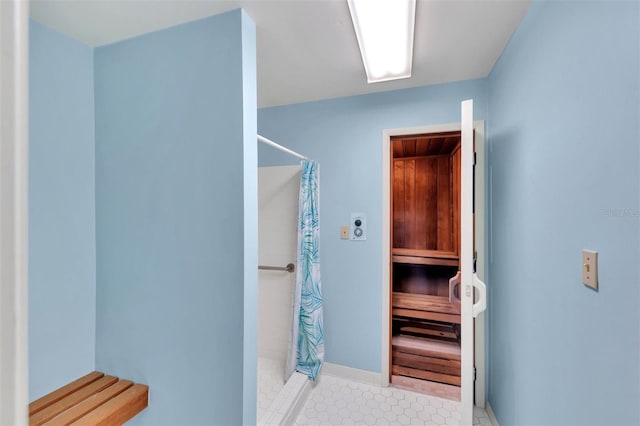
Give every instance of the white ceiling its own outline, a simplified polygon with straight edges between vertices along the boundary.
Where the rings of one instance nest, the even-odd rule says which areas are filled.
[[[532,0],[417,0],[413,69],[412,78],[367,85],[364,69],[345,0],[242,0],[238,1],[198,0],[31,0],[31,16],[38,21],[91,46],[99,46],[207,16],[242,7],[257,24],[258,105],[263,106],[279,105],[484,77],[488,75]]]

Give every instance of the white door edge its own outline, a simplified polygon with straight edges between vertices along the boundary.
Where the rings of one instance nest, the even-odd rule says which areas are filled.
[[[473,298],[474,294],[473,279],[473,248],[474,238],[472,205],[473,177],[473,100],[466,100],[461,103],[461,177],[460,228],[461,242],[459,255],[460,259],[461,282],[460,287],[461,323],[461,425],[472,425],[474,388],[473,383],[474,354],[473,343],[474,338],[473,325]]]
[[[476,264],[476,273],[482,281],[487,282],[486,268],[487,252],[485,228],[486,213],[485,206],[486,187],[485,174],[486,161],[485,152],[485,132],[484,121],[474,121],[476,162],[475,173],[475,224],[477,257]],[[486,402],[486,389],[485,385],[486,377],[486,334],[485,329],[486,313],[484,312],[478,315],[475,320],[475,359],[476,371],[475,394],[475,405],[484,409]]]
[[[0,380],[0,424],[27,425],[28,395],[27,313],[28,305],[27,269],[28,255],[28,212],[27,208],[28,190],[28,27],[29,4],[27,0],[0,1],[0,194],[0,268],[1,273],[0,294]]]

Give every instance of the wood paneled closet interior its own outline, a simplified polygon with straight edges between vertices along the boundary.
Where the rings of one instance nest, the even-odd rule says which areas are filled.
[[[460,245],[460,145],[461,133],[451,132],[392,137],[391,142],[391,277],[391,351],[390,382],[395,386],[405,387],[449,398],[458,398],[461,372],[460,361],[459,249]]]

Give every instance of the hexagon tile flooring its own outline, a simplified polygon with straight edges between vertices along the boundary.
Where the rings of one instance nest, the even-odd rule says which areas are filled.
[[[391,387],[387,388],[364,384],[331,376],[322,375],[310,393],[295,422],[295,426],[344,425],[355,426],[394,425],[433,425],[458,426],[461,418],[458,409],[459,403]],[[474,408],[474,425],[492,426],[490,419],[483,409]]]
[[[284,361],[263,357],[258,357],[258,361],[257,374],[258,378],[257,389],[257,418],[260,419],[264,416],[275,399],[284,386],[284,375],[285,365]]]

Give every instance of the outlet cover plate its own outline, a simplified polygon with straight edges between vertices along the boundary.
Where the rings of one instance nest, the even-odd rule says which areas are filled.
[[[349,239],[350,229],[349,225],[342,225],[340,229],[341,240],[342,239],[347,240]]]

